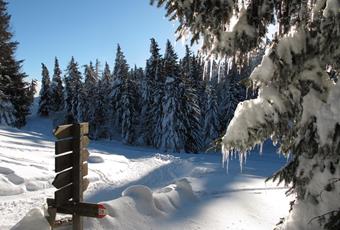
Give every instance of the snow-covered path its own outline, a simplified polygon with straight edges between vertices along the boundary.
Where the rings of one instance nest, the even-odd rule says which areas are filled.
[[[238,160],[231,161],[228,174],[222,166],[220,154],[175,154],[171,155],[160,153],[153,149],[124,146],[114,141],[97,141],[90,144],[89,173],[90,185],[84,196],[87,201],[104,203],[109,211],[109,216],[102,220],[92,219],[85,219],[87,229],[151,229],[259,229],[272,229],[279,218],[287,215],[290,199],[284,196],[285,189],[270,183],[264,183],[265,178],[279,168],[285,163],[285,159],[278,158],[272,147],[264,148],[264,155],[252,154],[248,158],[246,164],[241,174]],[[0,127],[0,229],[8,229],[17,223],[33,208],[40,208],[44,206],[46,198],[52,197],[55,190],[51,184],[54,177],[54,139],[51,133],[52,125],[50,120],[32,117],[27,127],[22,130]],[[130,187],[129,191],[122,192]],[[145,185],[145,187],[133,185]]]

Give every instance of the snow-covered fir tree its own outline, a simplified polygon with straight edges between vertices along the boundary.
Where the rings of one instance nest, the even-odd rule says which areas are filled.
[[[216,91],[214,87],[210,81],[206,81],[206,88],[205,93],[206,97],[205,114],[203,127],[204,135],[203,135],[205,147],[210,147],[214,145],[213,141],[215,141],[220,135],[220,124],[218,110],[218,103],[217,98]]]
[[[61,75],[62,73],[60,68],[58,59],[55,56],[54,71],[51,84],[51,111],[56,112],[62,111],[64,108],[64,89]]]
[[[179,86],[179,92],[181,95],[181,99],[180,104],[182,112],[184,113],[182,119],[184,123],[185,129],[184,140],[185,144],[184,148],[186,152],[192,152],[196,153],[201,149],[203,144],[202,137],[202,128],[200,123],[201,115],[201,111],[198,100],[198,93],[197,89],[198,84],[194,82],[196,82],[197,76],[194,75],[196,70],[194,64],[195,66],[195,61],[190,50],[188,46],[186,46],[186,53],[180,64],[181,68],[181,83]]]
[[[85,80],[83,86],[82,84],[81,92],[79,92],[79,112],[80,112],[79,116],[79,120],[82,122],[89,122],[90,124],[90,129],[91,131],[91,126],[93,122],[96,108],[97,94],[97,82],[98,80],[97,75],[93,66],[92,62],[89,63],[91,64],[85,66],[84,76]]]
[[[246,90],[239,82],[241,78],[236,66],[235,66],[229,70],[225,64],[223,67],[220,67],[224,73],[219,73],[224,75],[221,77],[217,87],[218,91],[218,105],[219,111],[218,109],[220,127],[219,132],[220,134],[224,134],[231,120],[234,116],[235,111],[238,104],[245,99],[246,95]]]
[[[339,118],[340,110],[338,99],[340,95],[340,84],[331,80],[325,68],[331,65],[338,73],[340,68],[340,2],[336,0],[292,1],[285,0],[279,1],[213,1],[207,0],[197,1],[157,0],[160,6],[164,4],[170,18],[179,20],[179,32],[182,36],[191,33],[192,42],[202,39],[204,55],[235,56],[235,63],[239,66],[247,62],[247,54],[259,45],[264,38],[270,24],[277,20],[279,32],[268,49],[261,63],[252,73],[250,78],[258,92],[257,98],[246,101],[239,105],[222,141],[225,158],[229,158],[230,153],[237,151],[241,154],[241,160],[247,151],[268,138],[272,139],[279,144],[281,153],[292,156],[290,162],[273,177],[291,187],[290,192],[296,193],[296,201],[292,204],[291,213],[277,229],[299,230],[340,229],[340,182],[340,122]]]
[[[121,135],[123,143],[127,144],[131,144],[134,143],[136,137],[137,125],[136,127],[137,120],[136,115],[138,103],[137,100],[137,88],[133,79],[132,75],[129,75],[127,79],[124,79],[123,84],[123,89],[121,102],[122,104],[122,126]]]
[[[37,91],[37,81],[36,79],[32,79],[31,83],[30,84],[28,94],[30,98],[30,103],[32,104],[34,101],[34,97]]]
[[[79,118],[79,92],[81,92],[82,86],[82,81],[81,83],[82,76],[79,70],[78,64],[74,59],[74,57],[72,57],[70,62],[67,67],[66,71],[65,80],[65,89],[66,97],[65,101],[66,101],[67,122],[70,123],[77,122]]]
[[[95,102],[95,111],[93,123],[93,138],[97,139],[100,138],[110,138],[110,119],[112,114],[111,107],[111,103],[109,95],[111,91],[112,77],[109,65],[105,63],[104,71],[103,71],[101,79],[98,82],[96,87],[97,93],[96,91],[97,98]]]
[[[41,116],[49,116],[51,109],[52,100],[51,96],[50,81],[49,72],[46,66],[42,63],[42,84],[40,92],[40,96],[38,114]]]
[[[122,97],[124,89],[124,81],[126,81],[128,77],[129,71],[129,67],[126,60],[124,55],[119,45],[118,44],[116,55],[113,73],[113,79],[112,88],[110,93],[112,110],[112,126],[114,130],[113,130],[112,134],[113,134],[115,130],[116,132],[121,133],[122,127],[122,120],[123,108]]]
[[[181,107],[182,103],[181,103],[182,96],[180,95],[184,93],[178,92],[181,82],[179,65],[177,60],[178,58],[169,40],[168,40],[166,44],[166,48],[164,56],[164,67],[163,71],[165,78],[165,85],[164,92],[163,105],[162,132],[161,149],[168,151],[174,151],[179,152],[184,148],[185,122],[184,120],[185,116],[183,107]]]
[[[1,104],[0,115],[1,113],[3,118],[2,122],[3,124],[14,125],[18,127],[23,127],[26,123],[26,118],[29,113],[29,107],[31,103],[31,99],[29,93],[29,84],[24,81],[26,74],[21,69],[22,61],[17,61],[15,57],[15,52],[18,44],[19,43],[11,40],[13,36],[10,30],[10,22],[11,16],[7,12],[7,4],[4,0],[0,0],[0,78]],[[13,116],[15,120],[13,123]]]
[[[14,125],[15,121],[15,110],[13,105],[9,99],[9,95],[8,97],[4,92],[4,88],[7,86],[4,83],[4,78],[0,73],[0,125]],[[1,65],[0,67],[1,69]]]
[[[143,138],[145,144],[150,145],[159,146],[159,141],[161,134],[161,130],[155,127],[158,125],[161,119],[162,103],[160,103],[161,96],[162,92],[163,83],[163,79],[160,75],[162,66],[162,58],[160,54],[160,50],[156,40],[152,37],[150,47],[150,51],[151,57],[147,60],[146,64],[144,81],[142,83],[143,90],[141,96],[142,100],[141,115],[141,119]]]

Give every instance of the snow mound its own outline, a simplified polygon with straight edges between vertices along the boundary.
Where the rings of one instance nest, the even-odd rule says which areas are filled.
[[[166,213],[170,213],[184,206],[187,202],[193,201],[197,200],[194,194],[191,186],[189,182],[186,178],[180,180],[175,182],[175,184],[171,185],[168,186],[160,190],[156,193],[154,195],[154,199],[156,207],[160,210]]]
[[[190,175],[193,177],[199,177],[197,178],[205,176],[206,174],[210,174],[216,172],[216,170],[211,168],[198,166],[199,167],[195,167],[191,172]]]
[[[44,216],[44,214],[43,210],[38,208],[33,208],[35,209],[30,210],[28,214],[19,222],[13,227],[12,226],[11,230],[38,230],[36,229],[43,230],[49,230],[50,228],[50,226],[47,220]]]
[[[104,159],[100,156],[90,156],[88,159],[88,163],[104,163]]]
[[[104,219],[84,218],[84,229],[147,229],[153,223],[169,215],[182,207],[188,202],[196,200],[190,182],[185,178],[175,182],[175,183],[154,192],[148,187],[143,185],[132,185],[122,192],[122,197],[105,203],[108,215]],[[33,229],[46,230],[50,229],[49,225],[44,216],[42,209],[34,208],[20,221],[11,229],[15,230],[19,230],[23,229],[28,230]]]
[[[25,191],[24,188],[18,185],[14,184],[7,178],[1,175],[0,176],[0,196],[17,195],[23,193]]]
[[[139,185],[132,186],[123,191],[122,195],[128,197],[132,198],[136,203],[136,209],[141,213],[150,216],[163,216],[172,212],[181,207],[185,202],[195,200],[195,197],[191,186],[188,180],[184,178],[168,186],[163,188],[158,191],[153,193],[147,186]]]
[[[151,189],[146,186],[140,185],[136,185],[130,187],[123,191],[122,196],[126,196],[132,198],[134,201],[136,206],[135,206],[139,213],[149,216],[158,216],[162,215],[162,212],[156,208],[154,199]]]

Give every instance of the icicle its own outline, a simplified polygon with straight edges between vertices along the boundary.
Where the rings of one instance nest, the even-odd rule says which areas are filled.
[[[232,59],[231,58],[227,58],[227,74],[229,74],[232,67]]]
[[[207,60],[204,61],[203,76],[203,80],[205,80],[207,75],[208,64],[209,64]]]
[[[247,159],[248,151],[245,152],[244,160],[244,164],[247,164]]]
[[[209,72],[210,70],[209,77],[211,79],[209,79],[211,82],[213,75],[212,77],[213,73],[213,60],[211,57],[210,62],[210,68]]]
[[[239,159],[241,174],[243,171],[243,164],[244,156],[244,152],[240,152],[239,155]]]
[[[218,63],[218,83],[222,82],[221,81],[221,71],[222,65],[220,60]]]
[[[262,155],[263,151],[263,141],[260,145],[260,155]]]
[[[222,167],[225,168],[226,168],[226,172],[228,175],[229,167],[229,162],[230,154],[233,154],[229,152],[231,151],[230,150],[226,150],[223,144],[222,145]]]
[[[252,84],[252,95],[254,98],[255,94],[255,85],[253,81],[252,82],[251,86]]]

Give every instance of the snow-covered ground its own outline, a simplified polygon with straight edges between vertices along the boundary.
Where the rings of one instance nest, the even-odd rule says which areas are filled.
[[[272,229],[280,218],[288,215],[289,201],[293,199],[285,196],[286,189],[270,182],[264,183],[265,178],[285,164],[287,160],[275,154],[275,148],[269,145],[265,146],[262,155],[255,153],[249,156],[241,174],[238,158],[229,162],[229,169],[228,174],[222,166],[221,154],[213,153],[197,154],[165,154],[153,149],[137,147],[126,146],[114,141],[92,141],[89,146],[90,155],[89,162],[89,175],[90,185],[85,194],[85,201],[103,203],[108,211],[108,216],[102,219],[85,218],[85,229],[202,229],[261,230]],[[52,134],[52,123],[47,119],[38,118],[33,116],[29,120],[28,125],[22,130],[5,127],[0,127],[0,229],[49,229],[46,221],[43,216],[46,198],[52,198],[55,190],[51,184],[54,178],[54,138]]]

